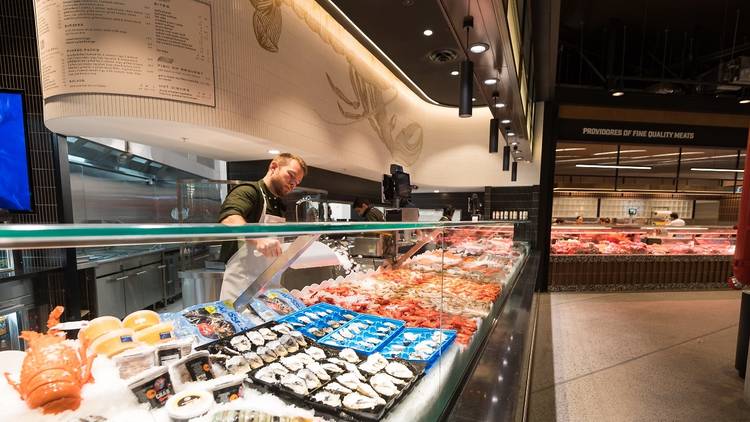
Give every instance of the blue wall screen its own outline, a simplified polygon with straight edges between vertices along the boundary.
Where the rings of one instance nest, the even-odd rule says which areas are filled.
[[[31,211],[32,207],[25,133],[24,118],[21,93],[0,91],[0,208],[12,211]]]

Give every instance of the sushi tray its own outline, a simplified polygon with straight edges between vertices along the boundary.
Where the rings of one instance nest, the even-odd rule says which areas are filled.
[[[342,420],[359,420],[375,421],[379,420],[408,393],[424,372],[424,365],[416,365],[400,359],[388,359],[377,353],[365,356],[347,348],[340,350],[320,345],[314,345],[264,367],[252,370],[249,375],[254,384],[250,387],[281,396],[298,406],[311,407],[324,414]]]
[[[360,353],[367,355],[378,351],[399,333],[405,325],[404,321],[371,315],[360,314],[360,315],[317,341],[322,344],[337,348],[350,348]]]
[[[318,303],[288,315],[278,320],[280,322],[288,323],[296,330],[313,339],[319,339],[331,333],[348,322],[359,316],[360,314],[343,308],[325,303]]]
[[[426,328],[405,328],[387,344],[381,349],[380,353],[387,358],[399,358],[413,362],[421,363],[426,365],[426,369],[429,369],[448,347],[452,344],[456,337],[456,331]]]

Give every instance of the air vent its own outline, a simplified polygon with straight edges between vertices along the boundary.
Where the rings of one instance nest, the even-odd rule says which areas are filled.
[[[451,49],[439,49],[429,53],[428,57],[432,62],[439,63],[445,63],[455,61],[458,57],[457,52]]]

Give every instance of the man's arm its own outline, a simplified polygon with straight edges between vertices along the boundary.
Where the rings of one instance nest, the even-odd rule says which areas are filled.
[[[232,225],[242,225],[247,224],[247,222],[242,216],[237,214],[233,214],[226,217],[222,220],[219,222],[226,225],[234,226]]]

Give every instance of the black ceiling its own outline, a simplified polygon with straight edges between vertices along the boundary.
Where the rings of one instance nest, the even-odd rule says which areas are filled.
[[[562,0],[560,16],[560,55],[558,63],[558,84],[593,86],[611,89],[613,84],[622,84],[624,89],[646,92],[727,97],[738,97],[743,86],[750,83],[734,80],[739,70],[729,65],[740,56],[750,56],[750,0],[641,0],[619,1],[583,0]]]
[[[464,59],[463,50],[457,43],[442,13],[437,0],[386,0],[372,1],[330,0],[392,60],[428,97],[441,104],[454,106],[458,105],[459,77],[450,75],[451,70],[457,70],[459,62]],[[437,52],[442,52],[441,57],[446,61],[436,61],[429,57]],[[422,35],[425,29],[431,29],[434,33],[430,36]],[[329,9],[328,1],[320,1],[321,5]],[[474,95],[478,100],[477,104],[481,104],[482,96]]]

